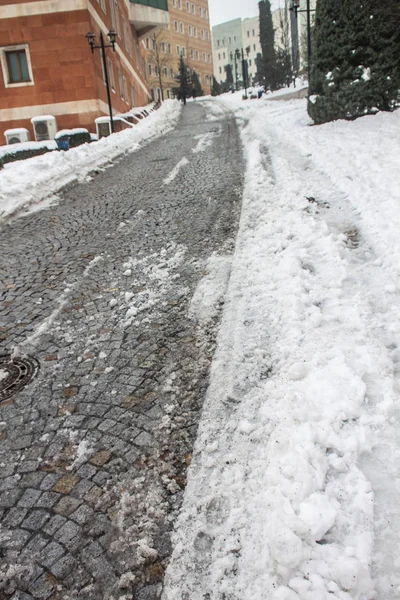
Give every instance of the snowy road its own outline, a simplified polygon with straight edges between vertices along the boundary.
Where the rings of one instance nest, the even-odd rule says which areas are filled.
[[[200,103],[188,104],[177,129],[93,176],[93,180],[63,192],[57,205],[10,221],[0,232],[0,351],[30,354],[41,361],[40,375],[29,387],[0,404],[0,544],[4,552],[0,580],[0,598],[86,600],[127,599],[156,600],[170,551],[170,534],[180,503],[215,344],[215,333],[228,277],[242,194],[242,151],[235,122],[228,110],[209,120]]]
[[[182,510],[174,538],[174,552],[167,574],[163,600],[394,600],[400,598],[400,565],[398,555],[400,540],[400,415],[399,411],[400,283],[399,262],[400,174],[395,165],[399,155],[398,125],[400,114],[380,115],[351,123],[339,122],[311,129],[303,102],[284,103],[252,102],[226,97],[240,124],[247,165],[242,214],[218,344]],[[225,109],[217,101],[209,107],[216,114]]]

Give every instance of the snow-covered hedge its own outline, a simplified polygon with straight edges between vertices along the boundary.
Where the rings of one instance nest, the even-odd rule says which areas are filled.
[[[54,150],[45,145],[40,147],[34,148],[22,148],[20,149],[16,148],[7,153],[2,156],[1,160],[3,164],[23,160],[34,157],[42,155],[46,153]]]

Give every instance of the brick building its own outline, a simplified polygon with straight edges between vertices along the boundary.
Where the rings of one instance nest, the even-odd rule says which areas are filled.
[[[209,16],[208,0],[198,0],[194,2],[187,0],[168,0],[169,20],[169,27],[165,30],[158,30],[147,35],[144,40],[147,52],[146,57],[147,78],[149,82],[154,100],[160,98],[160,77],[165,99],[173,96],[173,89],[177,84],[175,78],[178,71],[179,59],[182,54],[189,68],[196,71],[198,75],[205,94],[211,93],[213,70],[212,43]]]
[[[113,109],[116,114],[125,112],[133,106],[147,105],[151,97],[145,71],[144,50],[140,38],[159,26],[166,26],[168,22],[168,11],[167,0],[0,0],[0,144],[4,142],[3,131],[12,128],[26,127],[34,138],[30,118],[43,115],[56,116],[58,129],[77,127],[84,127],[94,132],[94,118],[108,114],[107,99],[100,52],[91,53],[85,35],[90,31],[106,34],[112,27],[118,32],[116,51],[107,50],[107,57]]]

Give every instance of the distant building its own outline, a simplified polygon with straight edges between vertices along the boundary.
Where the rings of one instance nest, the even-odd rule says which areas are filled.
[[[226,81],[226,74],[225,67],[229,64],[231,65],[234,79],[235,79],[235,63],[234,56],[237,49],[241,51],[243,44],[243,36],[242,19],[238,18],[212,28],[212,42],[214,62],[214,75],[219,83]],[[236,61],[238,72],[238,79],[241,79],[241,66]]]
[[[248,83],[251,85],[256,81],[257,69],[257,62],[256,64],[257,55],[261,53],[259,22],[259,17],[255,17],[253,18],[247,18],[242,21],[243,43],[248,62],[248,69],[250,82]],[[249,54],[247,54],[247,50],[249,50]]]
[[[234,58],[236,49],[240,50],[240,56],[243,47],[244,54],[248,61],[249,80],[249,84],[252,85],[256,82],[257,70],[257,55],[262,53],[260,41],[259,17],[242,19],[236,19],[213,27],[212,31],[214,64],[214,75],[219,83],[226,82],[226,72],[225,67],[230,63],[235,80],[235,62]],[[278,9],[272,13],[275,32],[275,42],[277,46],[281,46],[281,25],[284,9]],[[241,59],[237,61],[238,76],[238,80],[242,81],[242,72]]]
[[[187,0],[169,0],[169,25],[167,29],[160,29],[145,36],[147,79],[151,88],[152,98],[157,99],[161,98],[160,75],[165,98],[173,97],[173,90],[177,85],[176,78],[180,56],[182,56],[190,69],[196,71],[205,94],[210,94],[212,85],[213,63],[211,35],[208,0],[198,0],[194,2]]]
[[[113,109],[116,114],[125,112],[133,106],[146,105],[152,97],[145,76],[144,52],[139,40],[158,26],[168,26],[168,0],[53,0],[49,1],[0,0],[0,136],[6,129],[26,127],[33,135],[31,118],[46,115],[56,116],[58,129],[80,127],[95,131],[94,122],[96,117],[108,114],[107,98],[100,52],[96,50],[93,55],[85,38],[87,32],[92,31],[98,36],[101,30],[105,36],[112,27],[118,32],[116,52],[107,49],[107,62],[109,73]]]

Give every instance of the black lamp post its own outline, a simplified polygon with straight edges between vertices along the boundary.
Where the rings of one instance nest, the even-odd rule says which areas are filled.
[[[245,60],[244,51],[242,47],[241,51],[242,61],[242,68],[243,80],[245,88],[245,97],[247,97],[248,77],[248,62],[246,58]],[[249,56],[251,48],[250,47],[250,46],[246,48],[246,53],[247,57]]]
[[[315,12],[315,10],[311,10],[310,0],[307,0],[306,9],[304,10],[300,10],[300,0],[290,0],[289,10],[295,13],[296,19],[299,12],[307,12],[307,43],[308,47],[307,51],[308,55],[308,80],[309,88],[310,90],[311,70],[311,58],[312,54],[311,39],[311,12]]]
[[[114,29],[111,29],[107,35],[111,43],[107,45],[104,42],[104,37],[102,31],[100,31],[100,45],[95,45],[96,34],[90,32],[85,36],[93,54],[95,49],[100,49],[101,53],[106,87],[107,92],[107,96],[110,118],[111,132],[114,133],[114,123],[112,111],[112,107],[108,72],[106,59],[106,55],[105,48],[112,48],[115,53],[115,48],[117,33]]]
[[[240,51],[241,50],[237,49],[235,51],[235,61],[236,79],[236,89],[237,91],[239,87],[238,83],[239,77],[238,66],[237,66],[240,59]]]

